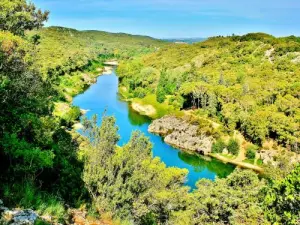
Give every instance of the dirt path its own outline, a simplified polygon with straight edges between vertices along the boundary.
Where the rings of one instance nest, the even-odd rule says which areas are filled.
[[[210,156],[215,158],[225,163],[230,163],[239,167],[247,169],[251,169],[256,171],[259,172],[263,172],[263,169],[261,167],[248,163],[236,160],[237,159],[230,159],[225,157],[218,154],[210,154]]]

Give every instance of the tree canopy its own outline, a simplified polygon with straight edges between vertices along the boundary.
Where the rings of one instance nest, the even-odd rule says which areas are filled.
[[[26,0],[2,0],[0,3],[0,29],[2,30],[9,31],[14,34],[24,36],[26,30],[31,30],[36,29],[42,27],[44,22],[48,19],[49,11],[42,12],[41,10],[36,8],[34,4],[29,2]]]

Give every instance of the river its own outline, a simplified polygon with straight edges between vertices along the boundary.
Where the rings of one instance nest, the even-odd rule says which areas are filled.
[[[119,128],[119,133],[121,138],[118,144],[121,146],[128,142],[132,131],[139,130],[147,136],[153,144],[153,156],[158,157],[169,167],[175,167],[184,168],[189,171],[187,178],[186,185],[188,185],[192,188],[194,188],[197,181],[202,178],[213,180],[218,176],[222,178],[227,176],[234,170],[234,166],[230,164],[225,164],[215,159],[209,158],[206,160],[200,156],[188,154],[172,147],[166,144],[161,137],[148,132],[148,125],[152,122],[149,118],[141,115],[132,110],[132,109],[128,103],[121,100],[118,95],[118,79],[114,70],[112,74],[99,76],[96,83],[91,86],[83,93],[77,96],[73,100],[73,105],[80,107],[82,109],[88,110],[86,116],[90,119],[94,114],[98,114],[99,124],[101,123],[101,116],[106,109],[106,115],[114,115],[116,118],[116,122]]]

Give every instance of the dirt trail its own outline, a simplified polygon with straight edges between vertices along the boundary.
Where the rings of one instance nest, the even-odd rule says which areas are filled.
[[[259,172],[263,172],[263,169],[261,167],[248,163],[236,160],[237,159],[230,159],[225,157],[218,154],[210,154],[210,156],[215,158],[221,161],[226,163],[230,163],[239,167],[247,169],[251,169],[256,171]]]

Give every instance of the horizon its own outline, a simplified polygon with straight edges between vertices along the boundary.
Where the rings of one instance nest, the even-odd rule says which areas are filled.
[[[88,30],[83,29],[79,29],[72,27],[68,27],[57,25],[51,25],[49,26],[47,25],[43,27],[45,28],[58,27],[69,29],[73,29],[76,30],[80,32],[90,31],[103,32],[115,34],[124,34],[136,36],[140,36],[147,37],[160,40],[173,40],[171,39],[178,40],[185,40],[192,39],[190,40],[197,39],[208,39],[208,38],[221,36],[222,37],[228,37],[233,35],[233,34],[223,35],[219,35],[203,37],[204,36],[194,37],[163,37],[159,38],[147,35],[136,33],[117,32],[119,31],[114,32],[105,30],[86,29]],[[234,34],[234,35],[238,36],[242,36],[253,33],[262,33],[273,36],[276,38],[282,38],[292,36],[300,37],[300,36],[292,34],[290,35],[280,36],[276,36],[272,34],[267,33],[258,31],[259,32],[252,32],[240,34]]]
[[[206,1],[202,0],[153,0],[149,2],[134,0],[123,1],[119,0],[50,0],[33,0],[32,2],[39,8],[50,11],[50,16],[46,26],[55,26],[70,27],[79,30],[96,30],[114,33],[123,33],[153,37],[159,39],[205,38],[215,36],[229,36],[233,34],[240,35],[261,32],[270,34],[276,37],[291,36],[291,35],[300,36],[300,29],[298,25],[300,22],[300,2],[296,0],[290,0],[283,2],[279,0],[267,0],[263,2],[259,0],[254,0],[250,2],[241,2],[237,0],[230,0],[226,2],[219,0]]]

